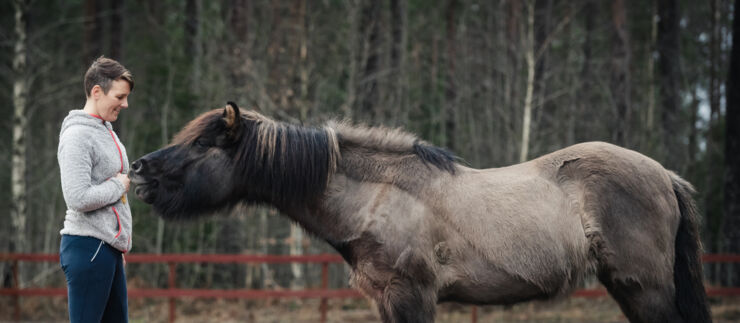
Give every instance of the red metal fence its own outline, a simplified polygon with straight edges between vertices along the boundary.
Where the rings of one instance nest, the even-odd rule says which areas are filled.
[[[287,298],[320,298],[321,323],[326,321],[327,303],[328,298],[362,298],[361,294],[353,289],[328,289],[328,267],[330,263],[343,263],[343,259],[337,254],[299,255],[294,256],[282,255],[228,255],[218,254],[212,255],[190,254],[128,254],[126,258],[127,263],[167,263],[169,267],[168,288],[134,288],[128,290],[128,297],[133,298],[169,298],[169,322],[175,322],[175,299],[183,297],[202,298],[231,298],[254,299]],[[246,263],[255,264],[304,263],[320,263],[322,267],[321,287],[317,289],[295,290],[265,290],[243,289],[230,290],[216,289],[177,289],[175,265],[179,263]],[[20,320],[19,296],[66,296],[66,288],[19,288],[18,279],[18,265],[19,261],[32,262],[58,262],[59,258],[58,254],[0,254],[0,261],[12,261],[13,275],[13,288],[0,288],[0,295],[15,296],[15,319]],[[740,255],[728,254],[708,254],[703,256],[703,263],[740,263]],[[708,296],[721,296],[740,295],[740,288],[713,287],[707,289]],[[601,297],[608,294],[602,289],[583,289],[573,292],[572,297]],[[471,320],[475,322],[477,318],[476,307],[473,307]]]

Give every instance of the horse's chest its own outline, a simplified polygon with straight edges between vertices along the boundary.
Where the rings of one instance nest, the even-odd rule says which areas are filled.
[[[333,244],[335,248],[339,251],[352,268],[352,274],[350,280],[350,284],[364,293],[369,297],[375,299],[379,298],[386,286],[393,276],[393,271],[391,259],[386,250],[376,237],[368,232],[364,232],[360,237],[349,241]]]

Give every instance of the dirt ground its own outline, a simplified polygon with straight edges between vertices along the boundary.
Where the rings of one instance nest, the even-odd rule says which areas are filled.
[[[177,300],[176,305],[176,322],[276,322],[318,322],[320,317],[319,309],[319,300],[281,300],[265,301],[243,300],[223,300]],[[508,307],[496,306],[477,307],[478,322],[627,322],[612,298],[605,297],[596,299],[572,298],[554,302],[532,302]],[[66,299],[61,297],[27,297],[21,299],[22,313],[22,322],[66,322]],[[348,300],[330,300],[327,316],[327,322],[379,322],[379,316],[369,303],[363,300],[346,299]],[[164,299],[131,299],[130,304],[130,322],[167,322],[168,310],[168,302]],[[740,322],[740,297],[711,298],[712,312],[715,322]],[[471,306],[455,304],[440,304],[438,308],[436,322],[441,323],[471,322]],[[12,322],[13,314],[12,298],[3,295],[0,299],[0,322]]]

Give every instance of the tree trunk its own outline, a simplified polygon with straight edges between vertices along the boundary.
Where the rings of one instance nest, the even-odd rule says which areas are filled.
[[[26,132],[28,125],[27,115],[26,111],[29,97],[29,83],[27,67],[27,27],[26,14],[28,3],[24,0],[14,0],[15,16],[15,33],[16,39],[14,48],[13,69],[14,76],[13,91],[13,104],[14,108],[13,121],[12,154],[11,189],[12,199],[11,218],[13,231],[12,246],[12,252],[20,253],[28,251],[26,244],[27,198],[26,167]],[[22,286],[24,283],[24,270],[19,270],[22,277],[18,278]]]
[[[347,34],[348,50],[346,70],[347,70],[346,94],[345,99],[340,108],[344,118],[353,118],[354,112],[353,107],[357,98],[357,93],[358,87],[356,86],[358,70],[357,66],[360,59],[358,53],[362,51],[362,42],[358,40],[362,38],[362,34],[358,22],[358,16],[360,13],[361,4],[351,2],[348,6],[347,25],[349,26]]]
[[[509,122],[507,126],[511,135],[505,135],[509,140],[507,147],[512,147],[507,152],[509,153],[507,157],[506,164],[520,160],[521,148],[517,149],[515,147],[521,147],[521,137],[513,134],[520,132],[519,122],[521,114],[519,83],[520,85],[520,77],[522,38],[520,31],[522,23],[521,19],[522,5],[522,1],[518,0],[508,0],[508,12],[506,24],[507,36],[506,42],[508,58],[505,68],[507,72],[507,78],[504,87],[505,95],[504,100],[504,104],[508,110],[506,114],[509,118]]]
[[[720,0],[710,0],[710,7],[711,11],[709,19],[710,23],[709,64],[709,99],[710,113],[706,131],[706,139],[705,162],[709,169],[714,169],[721,159],[720,151],[721,147],[720,142],[719,111],[721,96],[719,70],[721,52],[720,45],[722,41],[720,17]],[[708,242],[706,248],[712,252],[726,252],[726,244],[728,240],[722,227],[724,214],[720,208],[712,207],[717,201],[716,197],[720,195],[723,183],[721,167],[719,171],[709,171],[704,178],[704,189],[702,193],[705,209],[705,214],[707,226],[705,238]],[[732,265],[714,265],[713,281],[727,282],[721,281],[726,277],[722,275],[721,270]],[[728,130],[731,125],[727,124]]]
[[[527,160],[528,156],[532,108],[533,95],[535,75],[535,70],[534,17],[534,5],[533,0],[528,4],[527,31],[527,43],[525,51],[525,58],[527,66],[527,76],[526,91],[524,105],[524,110],[522,126],[521,146],[520,151],[519,162],[523,162]]]
[[[103,22],[100,13],[102,6],[102,1],[98,0],[85,0],[84,38],[83,49],[83,62],[86,67],[94,60],[102,54],[102,24]]]
[[[246,46],[249,34],[249,17],[251,10],[251,0],[229,0],[228,10],[231,10],[231,15],[229,21],[229,26],[236,40],[238,46],[242,47]]]
[[[360,38],[363,57],[362,63],[363,69],[359,84],[360,88],[360,98],[362,114],[369,120],[376,120],[376,122],[381,122],[385,119],[384,110],[379,104],[380,97],[378,79],[381,41],[380,36],[381,12],[381,1],[368,0],[364,2],[361,14],[361,22],[359,26],[362,37]]]
[[[289,238],[290,255],[295,256],[299,255],[303,255],[304,251],[303,244],[303,229],[299,225],[295,223],[291,223],[290,230],[290,240]],[[305,286],[304,273],[303,269],[304,265],[300,263],[291,263],[291,271],[293,276],[291,282],[291,289],[303,289]]]
[[[247,78],[250,68],[250,34],[249,23],[251,18],[252,4],[252,0],[228,0],[228,10],[230,10],[229,23],[228,29],[234,40],[234,44],[228,47],[231,54],[229,58],[231,64],[228,72],[236,94],[235,100],[239,101],[243,100],[242,93],[247,91]]]
[[[269,254],[269,246],[270,232],[268,222],[268,211],[264,208],[260,208],[259,212],[260,236],[259,236],[261,243],[261,254]],[[261,288],[271,288],[275,285],[273,278],[272,272],[269,265],[266,263],[261,263],[262,281]]]
[[[612,22],[613,26],[612,39],[611,76],[611,92],[616,112],[616,121],[613,130],[613,139],[616,144],[630,148],[630,123],[631,109],[630,105],[631,99],[631,86],[630,73],[631,53],[629,36],[626,17],[624,0],[614,0],[612,4]]]
[[[191,68],[191,74],[189,80],[189,87],[193,93],[200,93],[201,75],[202,75],[201,66],[202,55],[200,23],[201,0],[189,0],[186,2],[185,15],[185,20],[184,29],[185,33],[184,38],[184,49],[186,56],[186,58],[190,60]]]
[[[298,67],[298,76],[299,82],[297,91],[298,93],[298,103],[301,121],[305,122],[308,118],[309,102],[309,66],[308,53],[310,29],[310,22],[307,11],[307,0],[301,0],[299,4],[296,30],[300,31],[299,38],[299,47],[298,58],[299,62]]]
[[[299,31],[298,40],[299,46],[298,57],[299,61],[298,68],[298,76],[299,82],[297,91],[298,93],[298,98],[297,102],[299,107],[301,122],[307,121],[308,115],[308,52],[309,20],[307,14],[307,0],[300,0],[296,20],[295,30]],[[290,251],[290,255],[304,255],[303,240],[303,229],[296,223],[291,223],[289,245]],[[292,274],[291,289],[303,289],[305,286],[304,264],[298,263],[291,263],[291,270]]]
[[[110,42],[109,57],[116,60],[122,60],[122,49],[123,39],[122,41],[123,16],[122,11],[123,1],[111,1],[111,15],[109,29],[110,27]],[[123,138],[124,134],[126,132],[125,125],[124,127],[127,116],[125,112],[112,124],[119,138]],[[102,25],[98,27],[102,29]],[[99,25],[102,22],[98,22]]]
[[[388,109],[391,109],[391,117],[394,122],[398,124],[407,124],[408,112],[406,98],[408,83],[406,72],[406,55],[407,33],[407,0],[390,0],[392,40],[391,55],[391,61],[392,75],[389,80],[391,84],[390,94],[391,98],[388,104]]]
[[[686,149],[681,143],[685,128],[681,118],[680,81],[682,77],[680,62],[680,28],[679,24],[680,16],[678,0],[658,0],[658,12],[659,18],[657,40],[657,49],[659,58],[658,65],[658,78],[661,108],[661,140],[663,144],[663,152],[659,154],[664,165],[669,169],[681,171],[686,159]]]
[[[186,57],[193,57],[196,53],[196,37],[198,33],[198,13],[199,5],[197,0],[187,0],[185,7],[184,34],[184,49]]]
[[[457,107],[457,94],[456,66],[457,54],[456,50],[457,46],[457,11],[459,10],[460,4],[458,0],[448,0],[445,12],[446,20],[446,47],[445,102],[443,107],[444,115],[444,131],[446,140],[445,146],[454,152],[456,148],[457,116],[458,118]]]
[[[531,140],[536,145],[549,145],[552,140],[557,140],[557,136],[552,136],[550,141],[545,134],[549,132],[555,132],[555,104],[548,104],[546,99],[548,90],[548,81],[545,76],[549,68],[549,43],[548,38],[552,36],[552,18],[553,0],[541,0],[535,1],[534,16],[535,14],[534,27],[535,68],[533,96],[532,119],[533,119],[531,128],[535,129],[538,136]],[[538,149],[532,147],[535,151]]]
[[[657,13],[657,6],[655,2],[652,3],[651,26],[651,33],[649,47],[647,55],[648,60],[647,65],[647,80],[649,88],[648,91],[648,104],[646,112],[644,128],[644,136],[643,140],[647,143],[646,151],[651,151],[653,150],[652,146],[655,140],[654,122],[656,106],[655,101],[656,90],[655,81],[655,67],[654,69],[655,61],[654,55],[657,38],[657,30],[658,20],[656,15]]]
[[[170,106],[172,102],[175,72],[175,68],[171,57],[166,57],[167,75],[164,91],[164,102],[162,103],[162,107],[160,111],[160,141],[163,147],[169,142],[169,128]],[[161,253],[164,240],[164,236],[166,223],[164,221],[161,217],[157,217],[157,233],[155,243],[155,253]],[[169,48],[164,51],[171,54],[172,50]],[[165,46],[169,47],[169,42]]]
[[[111,1],[111,8],[110,31],[110,58],[117,60],[122,60],[122,44],[123,14],[122,14],[124,2],[119,0],[120,1]]]
[[[740,254],[740,154],[737,153],[740,149],[740,43],[739,39],[740,29],[740,0],[735,0],[732,33],[733,37],[726,91],[727,95],[726,114],[725,151],[724,216],[723,227],[725,242],[725,252]],[[740,286],[740,276],[737,270],[730,270],[729,283],[733,286]],[[733,265],[737,269],[737,264]]]
[[[584,14],[584,39],[582,47],[583,63],[580,73],[579,91],[578,110],[579,116],[583,118],[594,117],[590,114],[593,109],[593,92],[591,84],[595,84],[593,68],[592,64],[593,58],[593,54],[594,40],[596,32],[596,18],[599,14],[598,10],[599,8],[595,0],[586,0],[583,10]],[[574,143],[588,137],[580,127],[576,127],[575,122],[572,122]]]
[[[576,121],[580,115],[579,96],[584,94],[578,92],[580,87],[581,86],[570,86],[568,92],[568,105],[565,110],[566,115],[563,121],[565,133],[561,140],[568,146],[575,144],[575,133]],[[575,66],[574,61],[574,57],[578,57],[578,48],[572,45],[575,41],[577,32],[574,32],[578,29],[568,26],[566,32],[567,36],[566,41],[564,44],[567,49],[567,55],[566,62]],[[565,78],[565,84],[577,84],[584,81],[578,79],[580,72],[578,68],[568,69]]]
[[[719,0],[710,0],[711,15],[710,20],[710,27],[711,31],[709,51],[710,65],[709,64],[710,72],[709,98],[710,106],[710,118],[709,122],[710,126],[710,131],[719,118],[719,113],[720,99],[721,97],[718,72],[721,52],[720,45],[722,41],[720,18],[721,19]],[[714,139],[710,137],[706,139],[708,140]]]

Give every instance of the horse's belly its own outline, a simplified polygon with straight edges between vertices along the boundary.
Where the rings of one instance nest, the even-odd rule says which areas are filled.
[[[578,201],[567,195],[552,182],[538,178],[530,178],[502,187],[490,187],[491,191],[484,194],[479,192],[458,204],[449,203],[449,208],[458,207],[449,217],[456,231],[448,234],[447,239],[455,241],[450,244],[456,246],[459,266],[445,281],[463,285],[450,290],[471,290],[484,296],[471,296],[475,298],[484,298],[488,302],[500,302],[497,297],[513,299],[518,302],[519,297],[526,299],[566,292],[578,281],[587,267],[588,243],[582,224]],[[474,284],[460,283],[455,275],[470,276]]]
[[[487,270],[487,271],[475,274],[474,277],[461,277],[439,291],[439,302],[451,301],[474,304],[500,305],[517,303],[534,299],[543,299],[549,296],[534,284],[527,282],[520,278],[506,273],[501,270]]]

